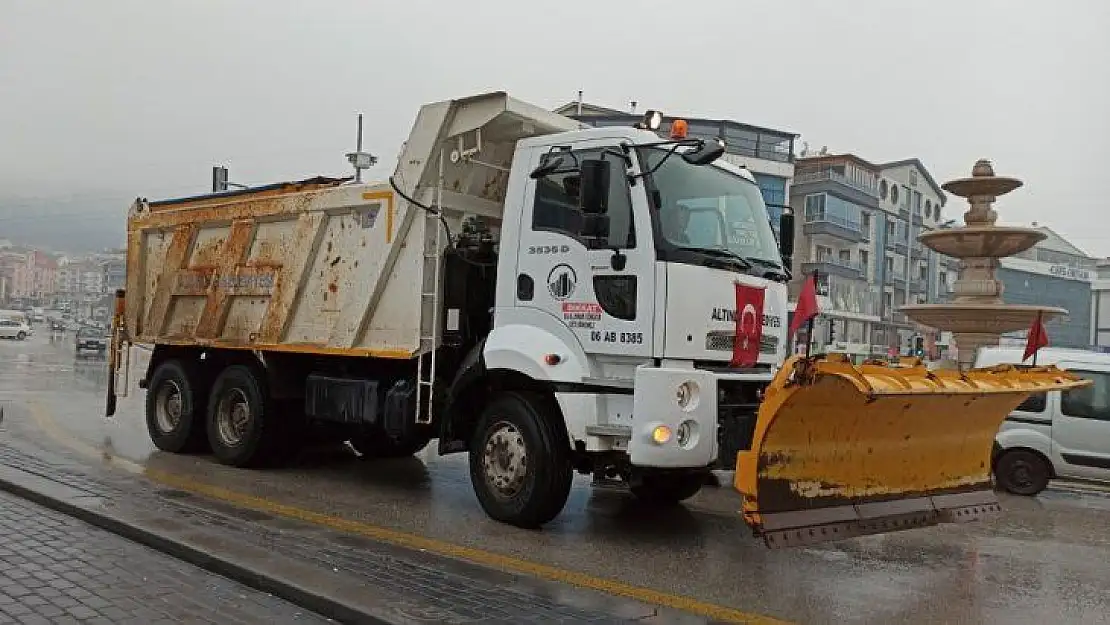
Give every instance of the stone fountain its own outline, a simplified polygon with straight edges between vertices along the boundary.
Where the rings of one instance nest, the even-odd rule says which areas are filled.
[[[940,330],[952,332],[957,346],[959,367],[962,371],[972,367],[978,347],[998,344],[1000,334],[1029,328],[1037,314],[1042,313],[1044,320],[1067,314],[1067,309],[1046,306],[1005,304],[1003,300],[1003,285],[996,277],[999,259],[1023,252],[1045,238],[1045,234],[1035,229],[995,225],[998,213],[991,207],[997,198],[1020,187],[1023,183],[1018,179],[996,176],[989,160],[979,160],[973,167],[971,177],[953,180],[941,186],[948,192],[968,200],[970,207],[964,214],[964,226],[926,232],[917,237],[924,245],[941,254],[961,259],[959,275],[953,285],[953,297],[951,303],[906,305],[899,309],[915,322]]]

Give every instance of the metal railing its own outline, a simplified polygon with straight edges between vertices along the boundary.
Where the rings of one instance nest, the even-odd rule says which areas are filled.
[[[794,180],[794,184],[802,184],[823,181],[829,181],[836,182],[857,190],[872,197],[878,198],[878,191],[876,185],[869,185],[861,183],[835,171],[827,170],[813,172],[807,172],[795,175]]]
[[[842,217],[828,214],[826,210],[822,209],[817,210],[807,210],[805,213],[805,223],[812,223],[825,222],[834,224],[853,231],[862,234],[861,222]]]
[[[849,260],[844,260],[838,257],[825,257],[819,256],[811,262],[829,264],[857,271],[863,271],[862,265],[858,262]]]

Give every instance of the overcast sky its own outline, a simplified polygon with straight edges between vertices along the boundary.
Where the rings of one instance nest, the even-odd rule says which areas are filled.
[[[103,198],[162,197],[207,191],[212,164],[227,163],[234,181],[250,184],[348,171],[343,154],[353,149],[356,112],[367,114],[365,146],[383,160],[375,175],[387,173],[421,103],[497,89],[548,108],[570,100],[582,88],[588,101],[624,109],[630,100],[668,112],[719,117],[796,132],[809,144],[879,162],[918,156],[939,181],[966,175],[976,158],[991,158],[999,173],[1021,177],[1027,185],[999,202],[1002,222],[1049,225],[1092,254],[1110,256],[1110,226],[1104,189],[1110,144],[1110,0],[931,0],[927,2],[778,0],[529,2],[423,0],[383,1],[232,0],[0,0],[0,199],[18,196],[41,199],[87,197],[94,215],[74,215],[71,207],[53,216],[72,228],[94,219],[102,228],[127,207],[103,208]],[[960,199],[950,198],[946,217],[961,217]]]

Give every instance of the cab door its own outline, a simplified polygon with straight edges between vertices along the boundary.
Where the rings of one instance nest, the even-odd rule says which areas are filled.
[[[1053,455],[1064,463],[1057,466],[1057,472],[1063,476],[1085,479],[1110,480],[1110,366],[1090,363],[1062,362],[1058,366],[1093,382],[1093,386],[1059,393],[1057,410],[1053,418],[1052,434],[1053,442]]]
[[[634,154],[630,154],[631,164],[623,160],[621,149],[610,141],[576,142],[569,152],[562,152],[563,165],[558,171],[526,184],[525,207],[522,217],[516,295],[516,306],[540,309],[571,330],[589,353],[644,357],[652,357],[655,285],[654,258],[650,220],[643,184],[630,185],[628,173],[638,171]],[[582,163],[601,160],[609,163],[605,213],[599,218],[582,212],[579,202]],[[529,167],[538,167],[545,155],[537,150]],[[598,230],[598,222],[608,225]]]

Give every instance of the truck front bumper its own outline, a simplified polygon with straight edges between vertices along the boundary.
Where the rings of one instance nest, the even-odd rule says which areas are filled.
[[[735,447],[746,448],[744,440],[750,445],[758,405],[751,401],[737,403],[735,389],[743,385],[750,390],[769,383],[775,373],[768,372],[728,374],[696,369],[652,367],[639,367],[635,375],[632,431],[628,446],[629,459],[633,466],[660,468],[686,468],[707,467],[717,463],[722,447],[718,434],[723,431],[730,444],[722,446],[732,457],[721,459],[722,468],[733,468],[735,461]],[[720,430],[723,420],[725,428]]]

